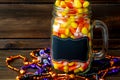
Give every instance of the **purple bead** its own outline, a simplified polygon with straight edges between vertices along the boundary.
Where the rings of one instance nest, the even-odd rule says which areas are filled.
[[[40,73],[37,71],[33,74],[38,75]]]
[[[50,48],[48,48],[43,52],[48,53],[50,52]]]
[[[28,66],[23,66],[20,68],[24,70],[25,68],[26,70]]]
[[[48,80],[50,79],[44,78],[42,79],[44,80]]]
[[[114,63],[115,62],[118,62],[120,60],[117,58],[113,58]]]
[[[50,56],[48,56],[48,60],[51,60]]]
[[[32,68],[36,68],[36,64],[31,64],[30,67]]]
[[[43,49],[39,51],[39,55],[44,54],[45,53]]]
[[[43,71],[44,70],[40,69],[36,71],[39,75],[41,75]]]
[[[38,70],[34,73],[35,75],[42,74],[43,70],[42,68],[35,64],[31,64],[29,65],[20,67],[22,68],[20,69],[27,70],[29,68],[33,69],[37,69]]]
[[[37,65],[36,65],[36,69],[42,69]]]
[[[116,69],[113,69],[109,71],[108,70],[108,75],[118,73],[119,72],[119,68],[114,68]]]
[[[116,73],[120,70],[116,69],[113,69],[112,72],[114,73]]]

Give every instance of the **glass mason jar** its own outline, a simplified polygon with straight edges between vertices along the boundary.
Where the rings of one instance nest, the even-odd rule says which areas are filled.
[[[71,8],[67,7],[63,8],[62,7],[54,6],[52,22],[52,26],[51,41],[51,52],[52,62],[54,69],[67,73],[84,73],[88,71],[91,65],[92,60],[95,59],[99,60],[100,59],[104,58],[107,51],[107,47],[108,41],[107,43],[108,35],[108,31],[106,26],[102,21],[98,20],[95,20],[92,24],[90,17],[90,9],[88,8]],[[97,53],[93,53],[92,45],[93,35],[93,28],[100,28],[102,29],[103,39],[103,46],[101,51]]]

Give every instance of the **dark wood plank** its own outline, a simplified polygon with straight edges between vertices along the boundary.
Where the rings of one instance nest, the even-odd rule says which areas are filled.
[[[0,39],[0,49],[34,49],[46,47],[50,47],[50,39]]]
[[[46,38],[50,37],[51,20],[52,16],[51,17],[52,13],[52,5],[0,5],[0,17],[1,15],[0,22],[1,20],[0,25],[1,28],[0,31],[2,34],[0,34],[0,38]]]
[[[11,0],[13,1],[9,0],[0,0],[0,3],[5,3],[3,4],[7,3],[5,4],[10,3],[14,4],[19,3],[33,3],[31,4],[38,3],[53,3],[57,0]],[[120,3],[120,0],[92,0],[89,2],[94,3]]]
[[[15,78],[18,75],[17,72],[13,71],[7,68],[5,61],[6,57],[11,56],[11,55],[18,55],[18,54],[21,54],[22,56],[26,56],[27,58],[29,58],[29,54],[32,50],[1,50],[1,52],[0,52],[0,73],[2,73],[2,74],[0,74],[0,80],[6,79],[9,80],[9,79],[12,79],[15,80]],[[15,61],[16,65],[15,66],[18,66],[18,68],[20,68],[20,66],[22,66],[22,60],[17,60],[18,62],[17,63]],[[14,66],[14,65],[13,65]],[[7,76],[7,77],[6,76]]]
[[[31,59],[29,55],[29,53],[33,50],[0,50],[1,51],[0,54],[0,73],[3,73],[1,74],[0,75],[0,80],[5,80],[3,79],[9,80],[10,79],[15,80],[15,78],[18,74],[14,71],[11,70],[7,68],[5,61],[6,57],[8,57],[12,55],[16,55],[20,54],[27,57],[29,60],[30,62],[31,60]],[[120,50],[109,50],[109,52],[107,52],[111,55],[118,56],[120,56],[119,51],[120,53]],[[106,80],[120,80],[120,74],[119,74],[117,75],[116,75],[108,77],[107,78]],[[12,65],[14,66],[18,66],[16,67],[20,68],[20,66],[24,65],[22,64],[22,60],[18,60]]]
[[[120,9],[120,4],[115,5],[115,4],[108,5],[100,4],[93,4],[91,8],[93,9],[91,9],[92,11],[92,20],[98,19],[99,20],[103,20],[101,21],[105,22],[108,27],[109,37],[110,39],[114,37],[119,38],[120,38],[120,36],[117,34],[120,34],[120,27],[119,29],[120,22],[119,24],[120,18],[120,11],[116,9]],[[100,31],[98,30],[97,30],[95,32],[95,37],[99,38],[101,36],[97,36],[100,35]]]
[[[0,0],[0,2],[54,2],[56,0]]]
[[[38,5],[37,3],[36,5],[30,4],[5,4],[1,4],[0,7],[0,38],[50,38],[51,26],[51,20],[53,16],[52,13],[53,9],[53,5],[51,4],[47,5],[49,4]],[[97,19],[104,21],[107,24],[109,32],[109,38],[112,39],[120,39],[120,22],[119,24],[120,18],[120,4],[115,5],[111,4],[112,5],[102,4],[97,4],[92,5],[92,20]],[[94,38],[100,38],[100,34],[99,30],[95,30]]]
[[[51,43],[50,44],[51,40],[49,39],[0,39],[0,49],[7,49],[5,50],[10,49],[15,49],[13,50],[18,49],[34,49],[46,47],[50,47]],[[110,49],[120,49],[120,39],[110,39],[108,40],[109,48]],[[104,42],[100,39],[94,39],[93,42],[93,47],[98,49],[102,47],[102,42]]]

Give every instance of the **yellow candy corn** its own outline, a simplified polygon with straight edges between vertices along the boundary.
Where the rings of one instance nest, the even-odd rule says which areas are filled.
[[[54,68],[57,69],[58,69],[58,65],[54,63]]]
[[[63,70],[64,68],[64,72],[68,72],[68,68],[69,70],[68,66],[64,66]]]
[[[83,27],[81,32],[82,32],[83,35],[87,35],[88,33],[88,31],[86,27]]]
[[[60,0],[56,0],[55,5],[55,6],[59,7],[57,6],[60,6]]]
[[[84,13],[87,13],[88,11],[87,7],[86,9],[85,7],[83,10]]]
[[[67,7],[63,10],[67,13],[69,10],[69,8]]]
[[[72,28],[77,28],[78,25],[76,24],[78,23],[72,22],[71,24]]]
[[[84,71],[84,70],[81,66],[79,69],[80,71]]]
[[[75,69],[74,72],[74,73],[78,73],[80,70],[79,69]]]
[[[68,14],[69,8],[67,7],[64,9],[65,10],[61,12],[62,16],[66,16],[67,12]]]
[[[76,10],[79,12],[77,13],[83,13],[83,9],[81,8]]]
[[[74,7],[77,8],[81,8],[82,6],[81,2],[79,1],[81,0],[74,0]]]
[[[90,39],[91,37],[91,33],[89,31],[88,36]]]
[[[68,27],[66,26],[69,24],[66,23],[64,23],[59,26],[62,28]]]
[[[63,34],[61,34],[61,38],[67,38],[67,36]]]
[[[71,15],[70,17],[70,21],[73,22],[75,21],[75,16]]]
[[[66,16],[66,12],[65,11],[61,13],[63,15],[61,16]]]
[[[70,38],[75,39],[75,38],[70,32],[69,36]]]
[[[76,63],[73,62],[68,63],[69,66],[72,66]]]
[[[65,35],[68,36],[69,35],[69,31],[68,27],[65,31]]]
[[[60,4],[60,6],[65,8],[66,6],[65,1],[61,1]]]
[[[84,9],[85,8],[88,7],[90,3],[87,1],[86,0],[83,4]]]
[[[69,36],[73,39],[75,39],[75,37],[73,35]]]

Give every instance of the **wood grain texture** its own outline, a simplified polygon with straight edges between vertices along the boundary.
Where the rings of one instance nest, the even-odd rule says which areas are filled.
[[[7,68],[5,61],[6,57],[20,54],[27,57],[29,60],[30,62],[31,60],[29,54],[31,51],[39,48],[50,47],[51,26],[51,20],[53,16],[52,14],[53,8],[53,2],[54,4],[55,0],[0,0],[0,80],[15,80],[15,78],[18,74],[15,72]],[[91,2],[92,20],[96,20],[97,19],[101,20],[106,23],[107,26],[109,31],[109,48],[108,53],[109,55],[120,56],[120,31],[120,6],[120,0],[93,0],[89,2]],[[94,39],[93,41],[94,49],[101,49],[102,45],[101,35],[101,31],[98,29],[96,30],[94,30]],[[120,74],[115,75],[111,76],[110,76],[105,79],[106,80],[120,80]],[[17,60],[13,65],[19,68],[23,65],[21,60]]]
[[[17,4],[20,3],[30,3],[28,4],[32,3],[31,4],[36,3],[40,4],[38,3],[54,3],[56,1],[54,0],[0,0],[0,3],[5,3],[3,4],[8,3],[16,4],[17,2]],[[88,0],[92,3],[120,3],[120,0]]]
[[[1,74],[0,75],[0,80],[6,79],[7,80],[11,79],[14,80],[15,80],[15,78],[18,74],[18,73],[7,68],[5,61],[6,57],[10,57],[9,56],[21,54],[22,56],[26,56],[29,60],[30,62],[31,60],[31,59],[29,55],[29,53],[33,50],[0,50],[0,73],[3,73]],[[118,75],[114,75],[106,78],[105,80],[120,80],[120,74],[116,74]],[[18,68],[19,68],[23,65],[22,60],[19,60],[19,59],[14,62],[16,63],[12,63],[12,65]],[[107,53],[111,54],[109,55],[120,56],[119,54],[120,50],[109,50],[109,52]]]
[[[1,5],[0,6],[0,38],[50,38],[51,26],[51,20],[53,16],[52,13],[53,9],[53,5],[51,4],[34,5],[32,4],[3,4]],[[120,13],[119,8],[120,10],[120,4],[118,5],[111,5],[99,4],[97,5],[92,5],[92,20],[98,19],[103,21],[104,22],[105,22],[108,27],[109,33],[109,38],[111,39],[115,38],[114,39],[120,38],[120,26],[119,28],[120,22],[119,24],[120,18]],[[95,30],[96,35],[95,33],[94,37],[99,38],[100,38],[100,34],[99,30]]]
[[[52,5],[0,5],[0,14],[1,12],[0,17],[1,15],[0,22],[1,20],[0,25],[0,29],[1,27],[0,32],[1,33],[0,36],[2,38],[46,38],[50,37],[51,20],[52,15],[51,10],[52,12]]]
[[[27,49],[25,50],[30,49],[28,50],[33,49],[42,48],[46,47],[50,47],[51,43],[51,39],[0,39],[0,50],[4,49],[5,50],[9,50],[7,49],[11,50],[10,49],[14,50],[19,49],[17,50],[22,49]],[[112,49],[120,49],[120,40],[118,39],[112,39],[108,40],[109,47],[107,48]],[[103,43],[102,39],[93,39],[93,48],[100,49],[102,46],[102,41]]]

